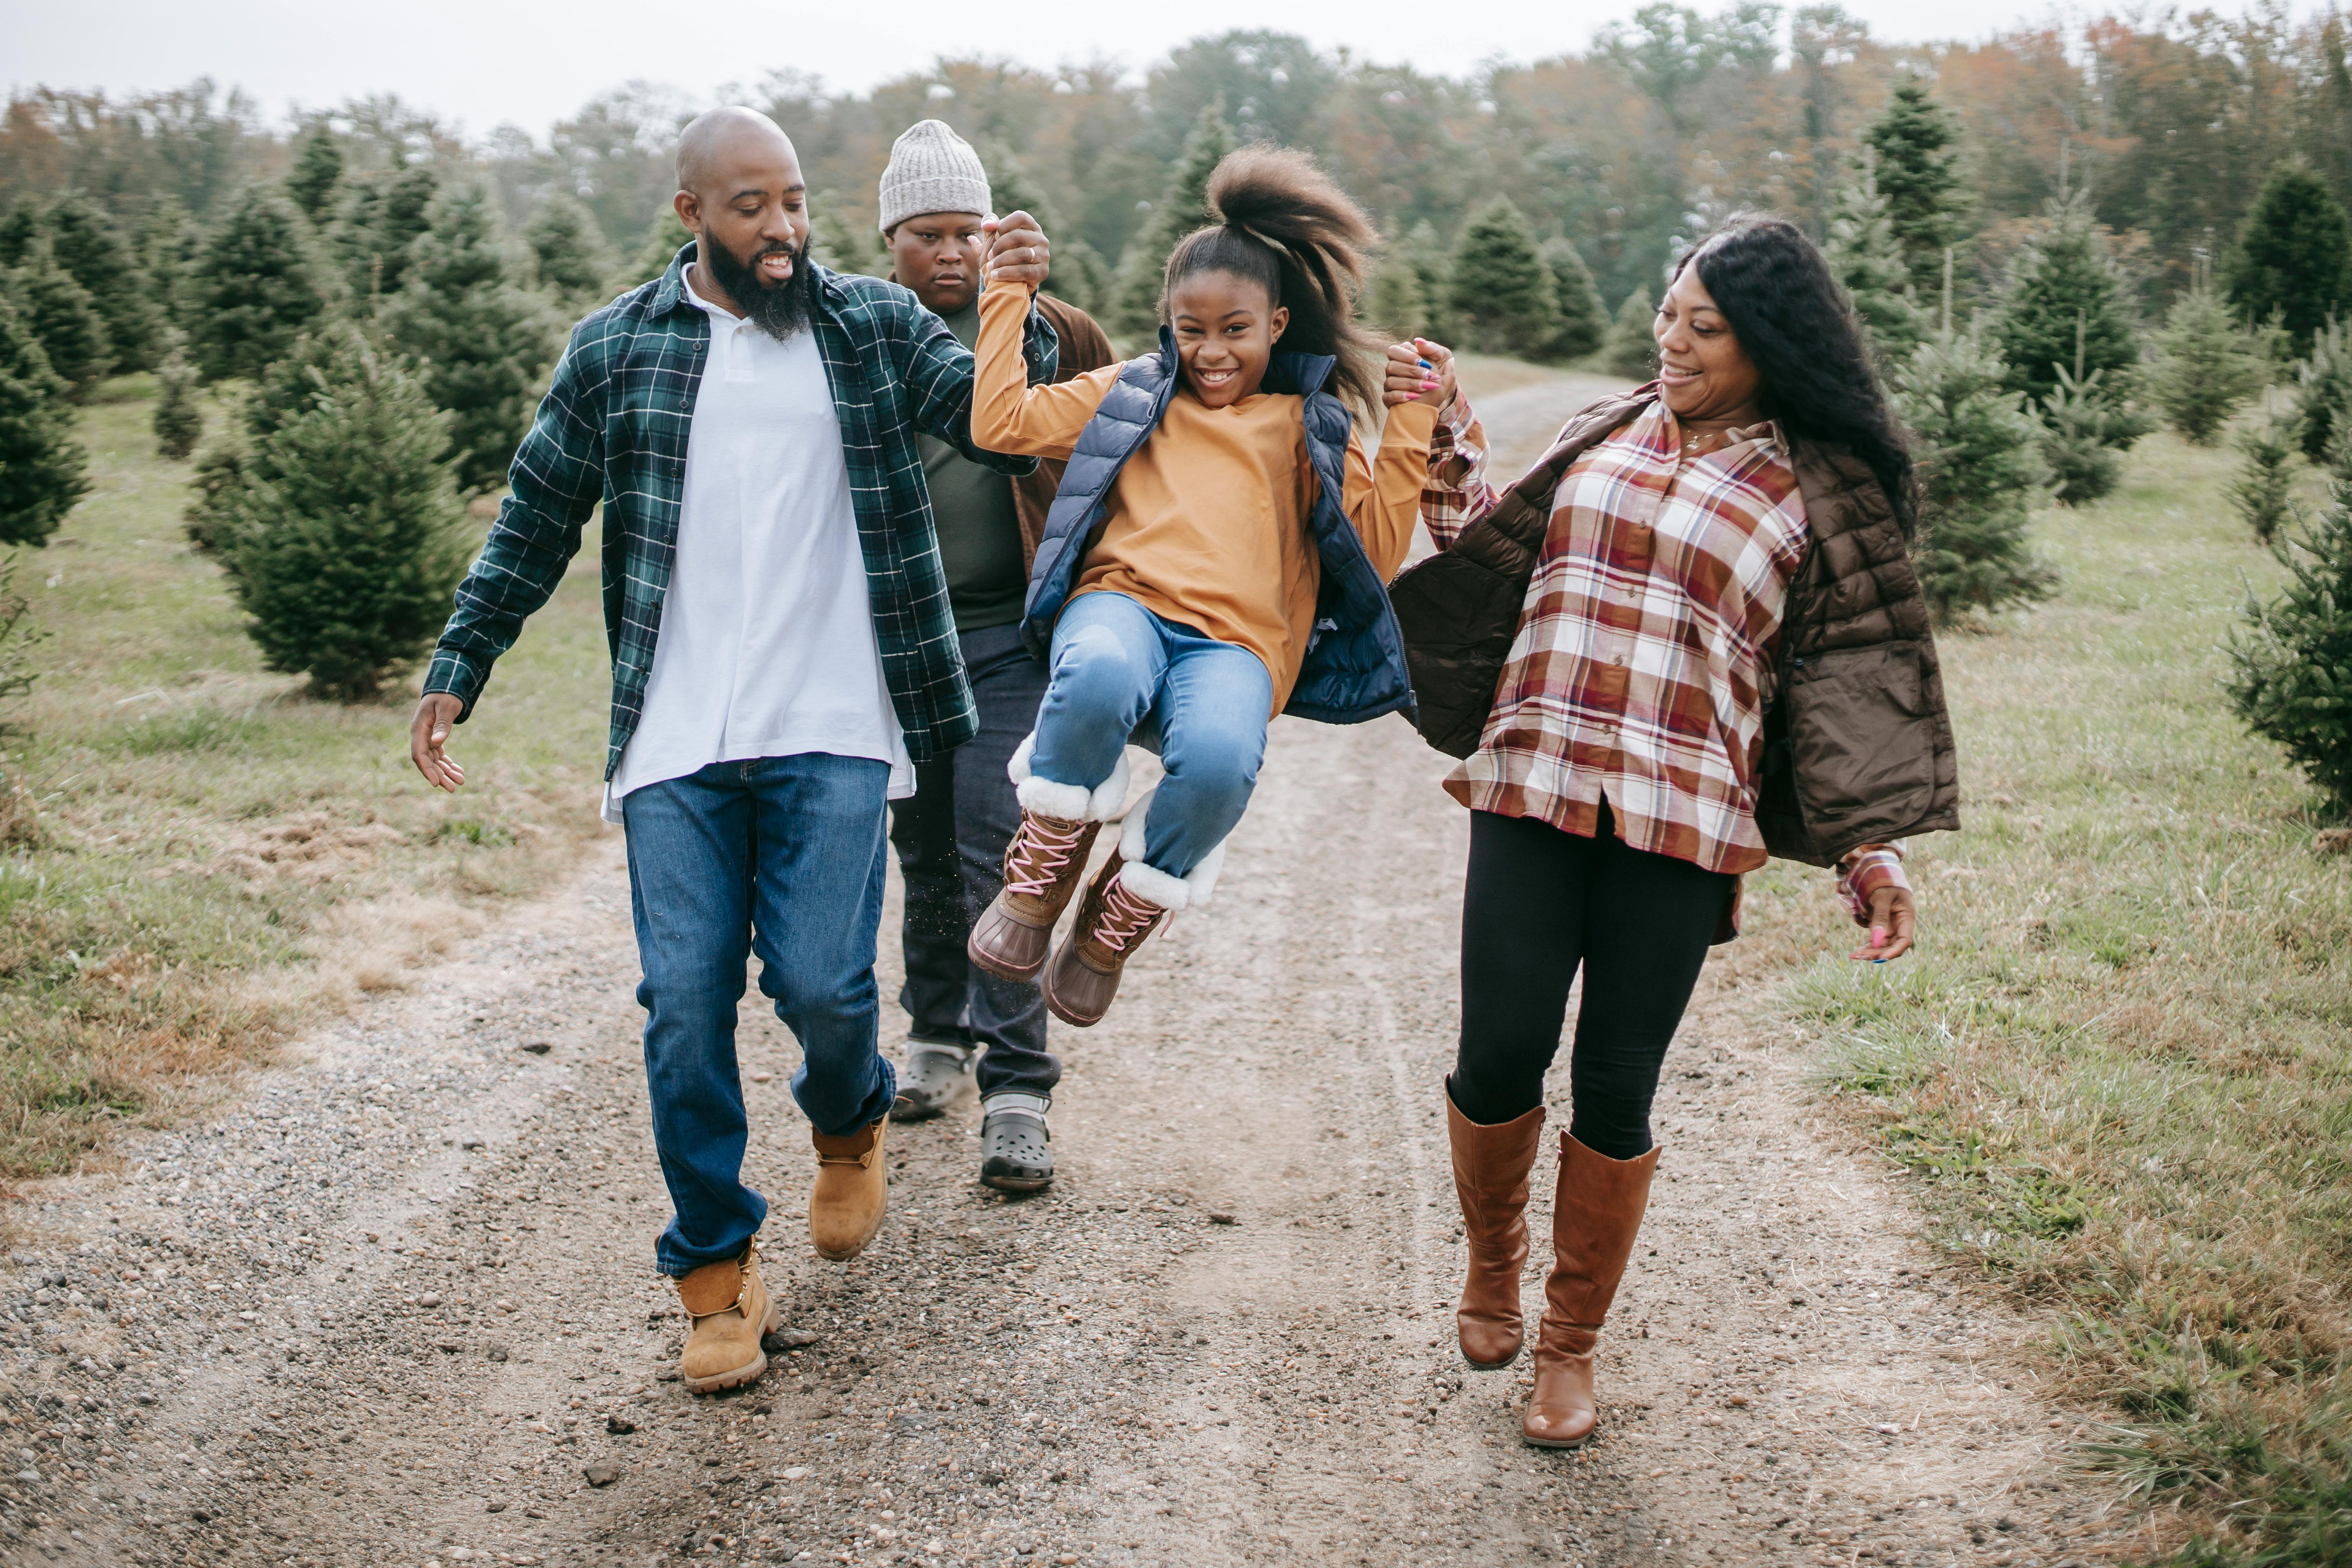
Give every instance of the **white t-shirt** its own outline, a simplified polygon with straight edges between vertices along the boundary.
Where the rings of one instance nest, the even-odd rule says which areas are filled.
[[[805,331],[782,342],[695,293],[689,268],[686,297],[709,316],[711,341],[691,420],[676,552],[639,722],[606,789],[604,819],[621,822],[620,800],[644,785],[690,774],[713,763],[820,752],[887,762],[891,799],[913,794],[913,770],[885,680],[835,408],[814,333]]]

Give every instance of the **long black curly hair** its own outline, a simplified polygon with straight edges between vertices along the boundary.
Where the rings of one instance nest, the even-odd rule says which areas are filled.
[[[1766,409],[1792,437],[1843,446],[1867,465],[1880,482],[1906,538],[1916,531],[1917,480],[1902,426],[1873,368],[1862,331],[1820,248],[1798,226],[1768,213],[1740,213],[1730,217],[1676,260],[1675,277],[1692,266],[1744,351],[1761,373],[1761,398]]]

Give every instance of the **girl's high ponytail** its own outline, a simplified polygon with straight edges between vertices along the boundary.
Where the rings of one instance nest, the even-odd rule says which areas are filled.
[[[1290,315],[1281,348],[1336,358],[1335,391],[1368,414],[1381,405],[1383,342],[1354,325],[1354,306],[1367,279],[1368,252],[1378,234],[1362,209],[1305,153],[1255,144],[1226,155],[1213,173],[1206,190],[1208,209],[1217,221],[1180,241],[1167,262],[1160,304],[1161,321],[1169,320],[1170,297],[1182,277],[1213,269],[1258,281]]]

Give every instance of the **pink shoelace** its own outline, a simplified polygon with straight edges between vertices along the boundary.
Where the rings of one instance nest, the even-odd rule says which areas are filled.
[[[1024,814],[1008,858],[1007,891],[1033,898],[1044,897],[1055,887],[1072,860],[1087,825],[1076,821],[1061,826],[1053,819]]]
[[[1122,879],[1114,879],[1103,898],[1099,918],[1093,934],[1098,944],[1115,953],[1123,953],[1142,938],[1163,911],[1160,907],[1142,899],[1130,890]]]

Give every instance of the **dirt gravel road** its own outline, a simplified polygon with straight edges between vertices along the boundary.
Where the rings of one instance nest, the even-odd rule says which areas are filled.
[[[891,1133],[893,1215],[866,1258],[845,1268],[814,1258],[800,1222],[814,1157],[785,1087],[797,1050],[756,1001],[744,1008],[752,1179],[775,1204],[764,1256],[790,1327],[766,1379],[739,1394],[696,1400],[667,1378],[684,1327],[650,1260],[666,1206],[646,1132],[625,871],[608,841],[566,888],[511,912],[448,963],[309,1038],[212,1123],[125,1142],[120,1169],[46,1184],[21,1204],[0,1297],[0,1560],[272,1564],[782,1563],[979,1564],[2058,1563],[2105,1555],[2116,1527],[2063,1462],[2081,1416],[2042,1399],[2007,1348],[2037,1326],[1993,1310],[1937,1270],[1896,1181],[1811,1118],[1797,1043],[1756,1039],[1733,1010],[1732,955],[1713,963],[1660,1097],[1661,1174],[1644,1241],[1603,1344],[1603,1436],[1576,1455],[1529,1450],[1515,1439],[1528,1372],[1469,1373],[1452,1346],[1450,1310],[1461,1255],[1438,1096],[1452,1038],[1463,815],[1434,789],[1441,762],[1395,720],[1348,731],[1283,721],[1215,901],[1146,949],[1104,1026],[1058,1035],[1069,1068],[1054,1113],[1060,1181],[1017,1201],[977,1186],[977,1109]]]

